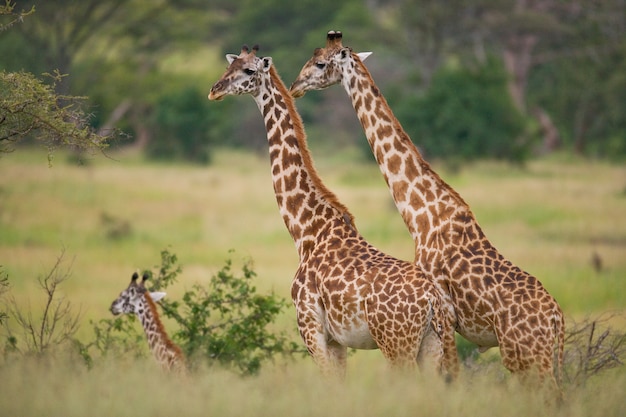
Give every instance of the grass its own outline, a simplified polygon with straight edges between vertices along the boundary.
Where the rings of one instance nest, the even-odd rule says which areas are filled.
[[[240,378],[227,371],[211,368],[182,380],[159,373],[150,362],[141,361],[132,364],[110,363],[89,371],[58,361],[52,364],[33,361],[23,361],[0,370],[3,381],[11,381],[0,390],[0,414],[10,416],[89,416],[93,417],[118,415],[149,416],[239,416],[243,415],[266,416],[397,416],[489,416],[612,417],[623,416],[626,410],[623,394],[626,383],[624,372],[607,374],[601,384],[596,380],[575,392],[567,392],[563,406],[552,405],[541,393],[522,389],[512,381],[495,378],[491,375],[466,376],[449,386],[442,381],[407,375],[395,375],[382,365],[360,364],[344,384],[323,381],[309,362],[301,362],[269,368],[256,377]]]
[[[63,285],[63,296],[83,312],[80,339],[92,338],[88,321],[111,317],[107,309],[134,271],[159,265],[159,252],[165,248],[178,255],[183,271],[168,297],[177,297],[194,283],[208,280],[236,250],[234,257],[252,257],[260,294],[271,290],[288,299],[291,280],[297,266],[297,254],[275,205],[267,157],[224,150],[217,152],[214,164],[207,167],[145,162],[137,155],[120,152],[109,158],[94,155],[87,166],[68,165],[60,152],[50,168],[43,152],[21,149],[0,159],[0,265],[8,273],[13,295],[23,306],[38,306],[42,297],[35,278],[47,273],[64,247],[72,278]],[[624,416],[623,392],[626,385],[625,371],[609,373],[568,394],[569,405],[559,410],[548,408],[531,393],[520,394],[499,370],[494,378],[472,374],[451,388],[427,381],[390,377],[378,352],[359,352],[348,359],[348,384],[331,388],[323,384],[309,359],[265,368],[257,378],[240,379],[225,371],[207,370],[180,384],[154,372],[151,361],[127,369],[117,362],[88,371],[62,362],[42,365],[28,361],[0,367],[0,381],[12,381],[0,390],[0,415],[127,415],[169,415],[181,412],[185,415],[287,415],[478,415],[488,408],[491,415]],[[524,169],[493,162],[478,163],[453,174],[434,166],[471,206],[485,233],[506,257],[539,278],[560,303],[569,319],[613,311],[626,312],[626,168],[599,162],[553,158],[533,161]],[[337,151],[329,158],[313,149],[319,171],[326,183],[355,214],[358,228],[373,245],[399,258],[412,259],[413,246],[375,164],[359,163]],[[279,321],[298,340],[292,308]],[[591,260],[595,253],[602,259],[602,269],[595,270]],[[484,395],[484,391],[495,392],[495,398]]]

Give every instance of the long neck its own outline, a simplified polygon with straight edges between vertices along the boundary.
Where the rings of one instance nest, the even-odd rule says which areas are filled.
[[[173,343],[169,338],[159,317],[156,305],[148,293],[144,293],[144,306],[142,314],[137,314],[141,322],[148,340],[149,347],[156,360],[165,368],[170,369],[173,364],[179,360],[182,355],[180,348]]]
[[[430,221],[424,221],[428,216],[419,216],[415,213],[428,208],[432,215],[441,216],[440,210],[449,211],[450,207],[459,208],[471,215],[469,207],[457,193],[434,172],[403,129],[380,91],[374,82],[369,72],[357,55],[353,53],[352,66],[343,68],[342,84],[350,97],[353,105],[373,153],[392,195],[394,201],[416,243],[426,243],[432,225]],[[439,207],[442,200],[448,208]]]
[[[281,215],[302,259],[314,245],[316,236],[332,221],[340,219],[353,228],[354,218],[348,210],[322,182],[314,166],[308,149],[302,121],[289,94],[287,89],[272,66],[259,95],[254,97],[260,110],[263,115],[267,133],[274,190]]]

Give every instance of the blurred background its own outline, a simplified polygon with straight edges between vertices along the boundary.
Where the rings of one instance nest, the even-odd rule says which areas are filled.
[[[315,47],[324,46],[326,32],[332,29],[344,32],[344,45],[375,54],[366,62],[398,118],[428,158],[440,158],[455,164],[474,159],[493,158],[522,162],[534,156],[560,150],[587,156],[622,161],[626,156],[626,3],[621,0],[572,1],[548,0],[471,0],[443,2],[422,0],[305,0],[294,2],[275,0],[144,0],[14,1],[14,12],[35,8],[35,12],[0,32],[0,70],[25,71],[38,75],[55,70],[69,75],[56,85],[57,93],[88,97],[85,103],[92,127],[104,133],[116,127],[125,133],[112,146],[133,146],[150,158],[183,160],[209,164],[215,147],[232,147],[265,151],[265,137],[248,133],[264,129],[252,100],[234,106],[232,100],[212,106],[205,97],[226,66],[224,53],[238,53],[243,43],[261,45],[260,54],[271,56],[286,85],[290,85]],[[326,93],[310,93],[297,103],[317,147],[358,146],[364,158],[372,158],[359,125],[340,86]]]

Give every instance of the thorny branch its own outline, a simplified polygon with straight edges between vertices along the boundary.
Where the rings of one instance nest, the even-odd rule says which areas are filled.
[[[31,353],[42,353],[50,348],[61,344],[71,339],[78,329],[82,312],[74,313],[70,302],[58,295],[59,286],[71,276],[71,267],[64,271],[59,270],[64,260],[65,250],[64,248],[53,266],[46,276],[37,278],[40,286],[46,295],[46,301],[39,324],[35,318],[31,308],[24,312],[15,298],[11,298],[9,309],[23,335],[22,340]]]
[[[608,313],[595,318],[588,318],[579,323],[575,322],[570,326],[565,339],[566,348],[564,362],[564,374],[569,381],[576,385],[584,385],[585,381],[603,371],[623,365],[626,354],[626,333],[620,332],[611,327],[611,323],[620,317],[618,313]]]

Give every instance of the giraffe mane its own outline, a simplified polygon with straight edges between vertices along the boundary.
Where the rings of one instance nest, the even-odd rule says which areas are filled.
[[[144,297],[147,305],[151,313],[158,332],[163,335],[163,338],[168,350],[172,350],[177,352],[177,356],[182,357],[182,351],[179,346],[174,343],[169,337],[166,331],[158,313],[156,304],[150,295],[148,291],[144,292]]]
[[[315,168],[307,143],[302,120],[296,108],[292,97],[275,69],[273,64],[270,69],[270,76],[272,81],[283,97],[292,121],[295,132],[297,142],[302,156],[303,162],[309,174],[314,186],[326,201],[338,211],[345,221],[349,223],[353,227],[355,227],[354,219],[353,215],[344,204],[340,202],[337,196],[325,186]]]
[[[374,93],[377,94],[386,106],[386,110],[391,108],[382,94],[376,85],[368,69],[358,55],[358,54],[351,50],[352,57],[357,64],[359,69],[365,76],[368,80],[368,83],[375,89]],[[430,172],[438,185],[446,184],[437,172],[433,170],[428,162],[423,157],[419,151],[416,154],[418,162],[424,170]],[[387,115],[392,122],[394,129],[402,139],[403,141],[412,142],[410,137],[403,128],[399,121],[389,109],[389,113]],[[460,204],[468,208],[469,210],[469,206],[464,200],[458,192],[450,187],[447,187],[452,195],[457,201]]]

